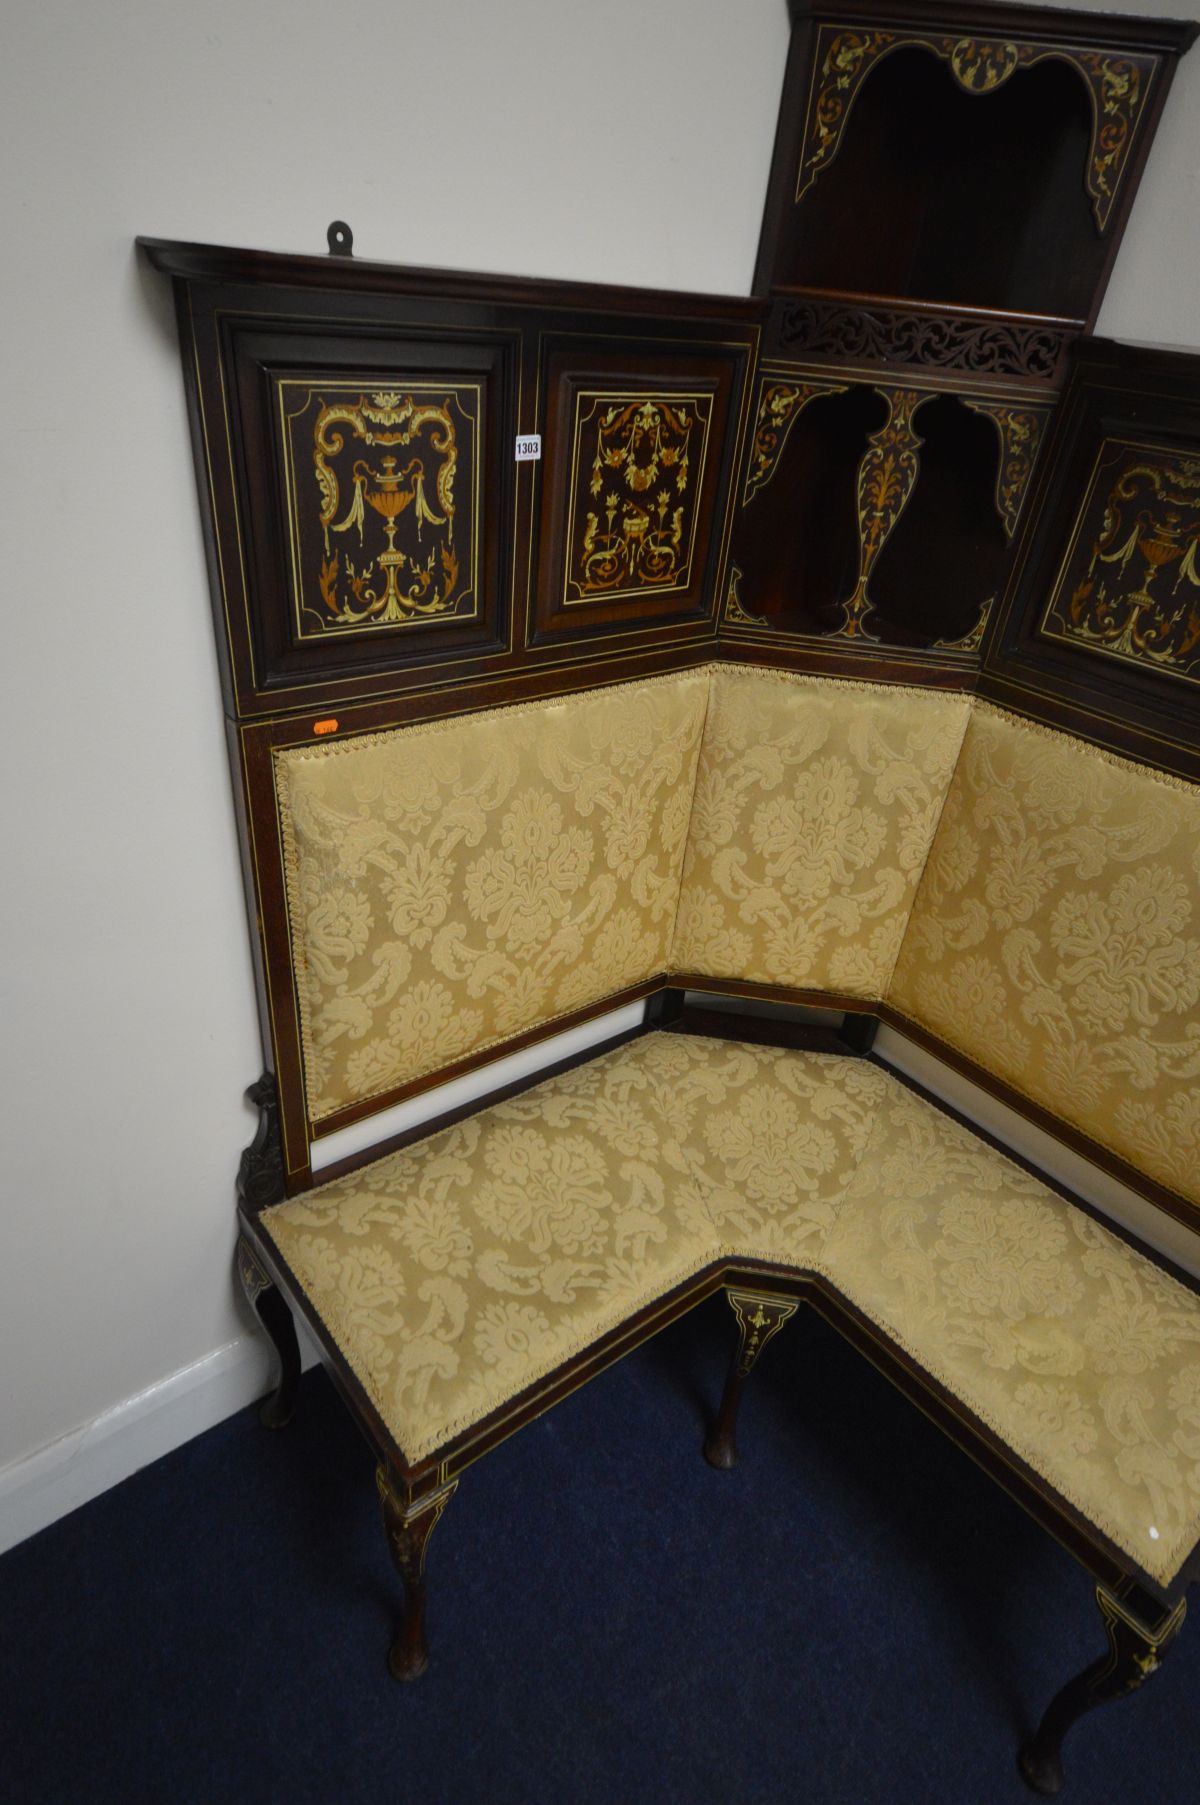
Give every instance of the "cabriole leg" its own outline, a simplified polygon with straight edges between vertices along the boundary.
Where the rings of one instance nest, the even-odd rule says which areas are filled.
[[[296,1391],[301,1371],[300,1354],[292,1316],[282,1296],[261,1264],[248,1240],[244,1236],[239,1238],[236,1259],[238,1274],[246,1295],[273,1345],[279,1361],[279,1376],[276,1388],[260,1407],[259,1416],[264,1426],[274,1429],[285,1427],[293,1414]]]
[[[1043,1795],[1057,1794],[1064,1782],[1060,1747],[1068,1730],[1084,1713],[1137,1689],[1155,1671],[1179,1631],[1187,1610],[1184,1598],[1151,1626],[1141,1621],[1120,1601],[1102,1586],[1096,1586],[1096,1595],[1108,1638],[1108,1652],[1062,1688],[1050,1704],[1034,1737],[1019,1750],[1018,1763],[1022,1776],[1033,1790]]]
[[[406,1498],[382,1463],[376,1469],[376,1480],[389,1549],[404,1586],[404,1611],[389,1653],[388,1666],[392,1677],[402,1681],[415,1680],[429,1665],[425,1632],[425,1560],[427,1543],[458,1483],[456,1479],[415,1501]]]
[[[745,1381],[765,1346],[798,1308],[797,1302],[768,1294],[726,1287],[726,1294],[738,1324],[739,1337],[725,1385],[717,1418],[704,1445],[704,1455],[709,1464],[721,1470],[730,1470],[736,1463],[736,1420]]]

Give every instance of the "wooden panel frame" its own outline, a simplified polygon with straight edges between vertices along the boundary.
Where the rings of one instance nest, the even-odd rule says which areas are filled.
[[[751,349],[744,340],[724,343],[621,341],[608,334],[601,339],[554,335],[543,340],[539,376],[546,397],[543,429],[544,469],[539,500],[540,527],[530,637],[535,645],[570,636],[583,639],[632,628],[703,622],[715,638],[714,601],[726,546],[731,478],[739,460],[747,410]],[[596,585],[589,595],[582,550],[588,537],[598,546],[589,562],[596,563],[608,528],[633,553],[646,545],[646,533],[631,543],[620,530],[626,511],[681,543],[662,584],[640,577],[637,566],[611,587]],[[637,417],[625,419],[640,402],[653,408],[656,432],[667,431],[666,457],[688,459],[688,467],[661,468],[645,493],[635,492],[621,476],[643,485],[651,466],[634,445],[606,445],[610,458],[625,457],[625,469],[586,468],[589,452],[600,458],[599,438],[611,408],[624,442],[643,430]],[[665,425],[664,408],[687,421],[683,432]],[[678,532],[670,532],[677,511]]]
[[[1196,460],[1200,478],[1200,356],[1092,340],[1080,343],[1073,355],[1071,372],[1034,489],[1010,582],[985,645],[980,694],[1103,741],[1143,762],[1200,781],[1200,680],[1136,661],[1111,657],[1055,630],[1047,632],[1047,613],[1085,565],[1089,548],[1075,545],[1102,449],[1107,443],[1132,441]]]
[[[507,648],[511,639],[513,533],[511,444],[517,412],[518,337],[512,333],[471,336],[371,332],[314,321],[258,324],[223,315],[221,328],[247,575],[254,601],[250,613],[250,651],[256,687],[336,690],[341,674]],[[317,519],[319,498],[311,444],[299,447],[284,423],[301,395],[344,404],[321,438],[346,454],[329,458],[326,481],[343,479],[325,538],[335,601],[345,610],[352,601],[341,564],[354,552],[377,565],[387,556],[384,534],[400,529],[408,548],[408,569],[371,570],[371,586],[396,620],[373,625],[369,602],[360,602],[356,625],[334,626],[307,540]],[[464,606],[442,616],[420,614],[408,598],[412,562],[423,537],[430,553],[458,552],[470,567]],[[458,547],[452,539],[454,496],[439,497],[436,441],[449,437],[459,464]],[[446,413],[411,440],[404,415],[413,400],[426,413]],[[372,514],[390,504],[407,505],[386,524]],[[355,469],[365,478],[348,489],[346,467],[356,450]],[[427,464],[404,488],[401,470]],[[425,580],[436,594],[440,574],[435,567]],[[308,468],[297,467],[306,448]]]
[[[314,709],[329,714],[364,700],[521,675],[531,668],[626,660],[640,648],[652,663],[669,649],[685,664],[691,648],[716,638],[711,600],[727,545],[726,499],[741,443],[764,309],[754,300],[411,268],[336,256],[292,256],[140,238],[141,254],[174,282],[226,712],[245,720]],[[366,635],[356,658],[341,644],[340,657],[289,670],[262,654],[262,616],[286,563],[281,526],[267,524],[265,545],[252,542],[245,516],[276,524],[283,511],[274,453],[260,458],[267,417],[262,378],[248,353],[255,332],[293,344],[334,339],[347,366],[362,358],[384,374],[406,347],[415,369],[439,365],[439,374],[491,359],[495,391],[492,478],[502,492],[491,511],[500,549],[482,605],[488,626],[476,632],[470,622]],[[549,530],[553,514],[542,507],[543,464],[512,461],[513,438],[544,431],[547,393],[542,372],[548,346],[572,347],[577,358],[613,345],[661,373],[679,359],[711,359],[729,393],[720,460],[715,462],[704,600],[667,618],[613,620],[582,632],[558,633],[537,644],[532,602],[539,533]]]

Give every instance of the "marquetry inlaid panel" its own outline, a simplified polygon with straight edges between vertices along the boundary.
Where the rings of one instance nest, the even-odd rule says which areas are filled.
[[[535,644],[647,631],[658,641],[685,625],[712,620],[717,576],[726,552],[736,470],[743,457],[749,424],[748,359],[738,341],[606,339],[590,345],[564,334],[543,340],[539,387],[544,396],[544,457],[539,482],[540,513],[531,638]]]
[[[1103,441],[1040,629],[1043,636],[1198,683],[1200,677],[1200,458],[1168,449],[1107,439]]]
[[[569,559],[562,602],[568,608],[607,598],[626,598],[688,589],[697,530],[697,499],[704,479],[714,396],[583,390],[576,394],[568,530]]]
[[[478,441],[482,402],[480,384],[412,383],[401,375],[386,383],[375,374],[363,381],[279,380],[277,394],[286,483],[289,572],[295,632],[299,640],[424,624],[442,618],[472,619],[478,612],[478,550],[480,530],[480,463]]]

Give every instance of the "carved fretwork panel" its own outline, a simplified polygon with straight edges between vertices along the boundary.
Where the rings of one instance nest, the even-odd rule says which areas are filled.
[[[1027,323],[968,312],[950,315],[931,309],[889,307],[874,303],[866,305],[805,295],[786,298],[778,310],[778,345],[784,351],[837,363],[894,365],[902,364],[930,370],[962,372],[967,378],[990,377],[1024,379],[1041,384],[1059,381],[1078,330],[1050,322]]]
[[[1101,445],[1065,559],[1041,622],[1042,635],[1200,685],[1200,444],[1190,457],[1163,447],[1106,441]]]

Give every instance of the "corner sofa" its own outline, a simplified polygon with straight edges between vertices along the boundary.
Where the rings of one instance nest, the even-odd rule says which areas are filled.
[[[266,1203],[244,1173],[240,1272],[284,1363],[271,1421],[286,1420],[299,1366],[286,1301],[305,1316],[376,1448],[385,1526],[407,1599],[389,1664],[398,1678],[423,1670],[426,1542],[470,1460],[696,1301],[723,1286],[734,1308],[737,1346],[708,1458],[731,1466],[740,1387],[769,1339],[805,1300],[833,1320],[1074,1551],[1095,1575],[1110,1651],[1058,1695],[1020,1761],[1031,1786],[1058,1789],[1062,1735],[1082,1711],[1141,1683],[1179,1630],[1200,1534],[1200,1302],[1195,1287],[870,1053],[874,1023],[899,1024],[1185,1224],[1200,1204],[1200,790],[963,693],[716,664],[546,700],[276,750],[275,783],[308,1117],[313,1130],[494,1055],[615,998],[650,995],[645,1027],[517,1092],[453,1115],[327,1181]],[[695,1000],[704,991],[755,999],[759,1013],[736,1022]],[[798,1026],[797,1006],[826,1012]]]

